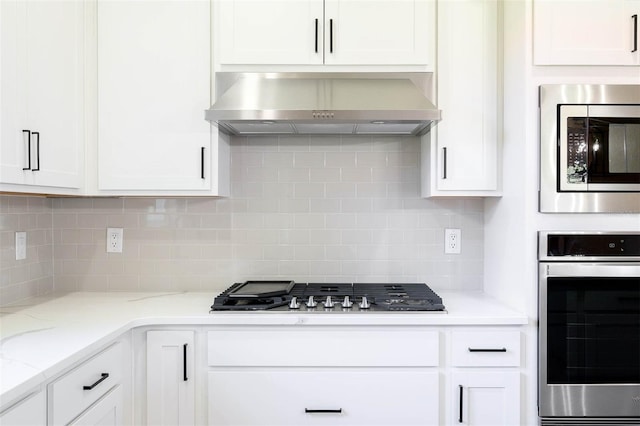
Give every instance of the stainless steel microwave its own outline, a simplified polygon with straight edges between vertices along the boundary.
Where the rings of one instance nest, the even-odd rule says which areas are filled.
[[[540,212],[593,213],[640,213],[640,85],[542,85],[540,89]]]

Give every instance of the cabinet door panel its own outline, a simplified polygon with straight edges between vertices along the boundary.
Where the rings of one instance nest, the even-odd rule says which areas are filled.
[[[39,137],[32,136],[32,166],[40,170],[33,172],[34,184],[78,188],[82,185],[82,175],[84,156],[84,115],[83,90],[84,84],[83,43],[84,9],[82,1],[29,1],[28,6],[27,35],[28,56],[26,101],[27,105],[27,125],[30,130],[39,132]]]
[[[148,331],[147,339],[147,424],[154,425],[181,426],[195,424],[194,365],[194,333],[190,331]]]
[[[103,190],[208,190],[211,184],[210,165],[211,128],[203,117],[203,110],[210,105],[210,6],[208,1],[166,1],[122,2],[99,0],[98,8],[98,189]],[[202,156],[204,160],[205,175],[202,179]]]
[[[640,0],[586,0],[578,2],[574,0],[534,0],[534,64],[540,65],[640,65],[640,54],[637,50],[633,52],[634,48],[639,41],[637,33],[635,43],[633,15],[640,15]]]
[[[438,373],[432,370],[415,368],[407,369],[368,368],[356,369],[351,368],[339,369],[310,368],[300,369],[273,368],[246,368],[242,369],[217,369],[209,371],[209,425],[236,425],[368,425],[437,425],[439,421]]]
[[[451,374],[451,390],[452,400],[451,413],[454,414],[450,424],[454,425],[495,426],[509,426],[521,424],[520,419],[520,382],[519,371],[504,371],[470,372],[458,371]]]
[[[250,0],[227,0],[220,2],[220,38],[221,64],[323,64],[323,0],[282,0],[278,1]]]
[[[2,70],[1,103],[2,116],[0,181],[6,183],[71,188],[80,188],[83,182],[84,138],[83,112],[84,62],[84,1],[15,1],[7,0],[0,3],[2,24]],[[31,150],[28,149],[27,136],[22,130],[39,133],[39,137],[31,133]]]
[[[40,391],[33,395],[28,397],[7,410],[0,414],[0,425],[13,426],[23,426],[46,425],[46,396],[45,391]]]
[[[427,65],[431,63],[431,54],[433,47],[430,43],[435,33],[434,2],[430,0],[363,1],[359,0],[325,0],[325,63],[347,65],[355,64],[366,65]]]
[[[117,386],[100,400],[69,424],[73,426],[115,426],[122,425],[122,419],[123,399],[121,386]]]
[[[438,106],[443,112],[443,120],[436,126],[434,134],[437,139],[437,150],[431,166],[434,170],[433,177],[438,191],[491,191],[497,189],[498,110],[497,97],[498,92],[497,55],[497,2],[493,0],[462,0],[440,4],[438,12],[439,31],[438,52]]]

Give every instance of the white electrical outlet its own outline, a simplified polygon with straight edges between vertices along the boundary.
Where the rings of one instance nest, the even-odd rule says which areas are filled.
[[[106,243],[106,251],[109,253],[121,253],[123,249],[123,228],[107,228]]]
[[[24,231],[16,231],[15,234],[15,260],[22,260],[26,259],[27,250],[27,233]]]
[[[461,230],[456,228],[445,228],[445,254],[461,254]]]

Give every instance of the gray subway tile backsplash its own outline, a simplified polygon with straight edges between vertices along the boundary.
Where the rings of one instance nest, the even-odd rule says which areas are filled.
[[[300,281],[331,281],[426,282],[434,288],[477,290],[482,287],[483,241],[483,201],[479,199],[420,199],[419,142],[410,137],[251,137],[232,140],[232,194],[231,198],[48,198],[0,195],[0,232],[1,252],[0,305],[55,291],[221,291],[234,282],[246,280],[291,278]],[[460,255],[445,255],[443,249],[444,227],[461,227],[464,247]],[[124,253],[106,253],[106,227],[124,227]],[[28,260],[16,262],[14,254],[14,231],[28,231]]]

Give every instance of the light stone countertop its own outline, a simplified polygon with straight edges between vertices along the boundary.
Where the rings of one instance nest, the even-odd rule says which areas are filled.
[[[442,297],[447,313],[344,313],[268,311],[246,313],[242,312],[217,312],[210,315],[209,310],[216,293],[176,293],[82,292],[32,299],[19,305],[0,308],[0,408],[60,373],[132,328],[153,325],[191,325],[195,326],[247,324],[256,325],[296,325],[300,326],[341,325],[521,325],[529,323],[526,315],[513,310],[481,292],[452,292],[436,291]]]

